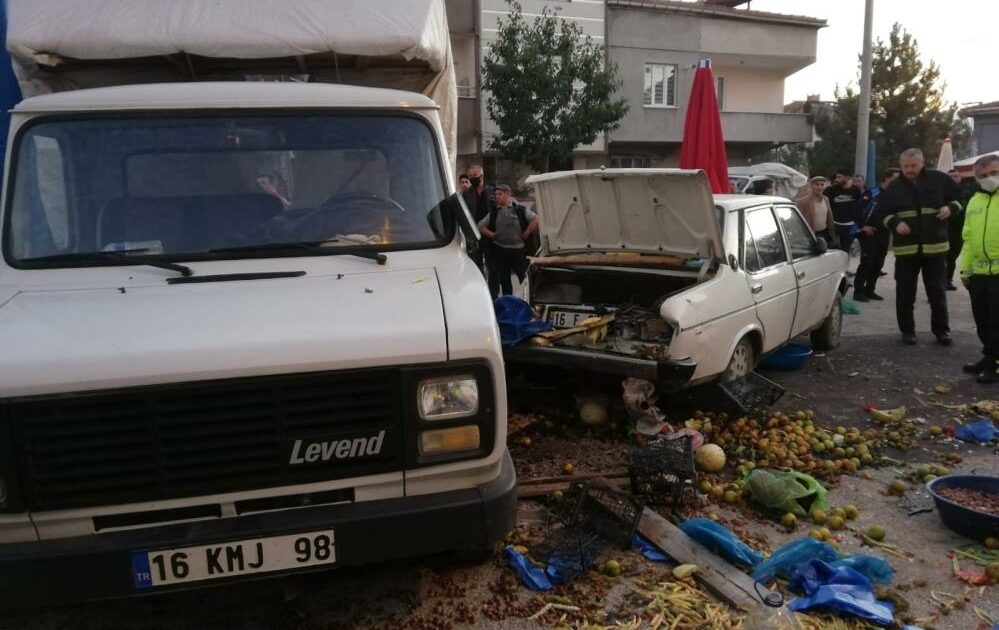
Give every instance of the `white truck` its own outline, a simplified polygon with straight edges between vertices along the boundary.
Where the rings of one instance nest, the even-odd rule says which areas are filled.
[[[447,149],[453,129],[454,80],[442,0],[402,0],[365,5],[299,0],[277,3],[255,0],[113,3],[96,0],[10,0],[8,43],[26,99],[13,109],[3,190],[0,307],[0,606],[25,606],[171,590],[274,574],[351,565],[459,548],[488,547],[512,528],[516,505],[514,472],[506,444],[506,394],[499,337],[484,279],[468,255],[478,235],[455,190]],[[406,87],[411,91],[323,83],[337,81]],[[297,82],[236,81],[248,75]]]

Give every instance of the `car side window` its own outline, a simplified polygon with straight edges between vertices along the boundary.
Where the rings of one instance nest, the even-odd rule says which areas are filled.
[[[786,206],[778,206],[776,211],[787,240],[793,260],[797,260],[815,255],[815,242],[812,233],[796,210]]]
[[[770,207],[751,211],[746,214],[746,230],[752,234],[758,254],[761,268],[765,268],[785,262],[787,258],[783,240],[774,216]]]
[[[762,267],[760,263],[755,241],[747,223],[744,222],[744,255],[743,266],[746,271],[751,273],[759,271]]]

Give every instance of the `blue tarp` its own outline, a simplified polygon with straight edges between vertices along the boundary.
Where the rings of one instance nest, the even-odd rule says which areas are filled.
[[[512,296],[498,297],[494,302],[494,309],[500,332],[502,346],[513,346],[539,333],[552,328],[549,323],[534,318],[533,312],[529,304],[520,298]]]

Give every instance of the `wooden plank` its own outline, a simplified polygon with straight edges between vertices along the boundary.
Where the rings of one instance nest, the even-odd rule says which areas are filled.
[[[517,492],[517,496],[521,499],[542,497],[557,491],[567,491],[572,484],[581,481],[580,479],[566,476],[566,480],[561,482],[552,482],[541,484],[536,484],[518,485]],[[604,478],[603,481],[605,485],[615,490],[627,490],[630,486],[630,480],[627,478],[614,478],[610,479]]]
[[[759,586],[759,595],[757,595],[753,579],[688,536],[672,523],[653,511],[645,509],[639,523],[638,532],[655,545],[679,564],[693,564],[699,567],[694,577],[715,594],[737,609],[745,612],[760,606],[760,597],[766,597],[770,592],[764,585]]]
[[[531,258],[531,265],[537,266],[586,265],[645,267],[659,267],[663,266],[676,267],[681,267],[689,260],[683,257],[668,255],[607,254],[576,254],[574,255],[556,255]]]
[[[535,336],[554,342],[575,334],[584,332],[607,325],[615,320],[615,315],[608,315],[599,318],[591,323],[570,328],[560,329],[555,329],[539,333]]]

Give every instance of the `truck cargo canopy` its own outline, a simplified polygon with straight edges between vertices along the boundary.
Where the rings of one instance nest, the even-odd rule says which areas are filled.
[[[449,148],[454,148],[457,95],[444,0],[214,0],[139,0],[127,2],[112,0],[7,0],[8,21],[7,46],[24,96],[83,88],[142,83],[211,80],[294,80],[394,88],[424,93],[438,103]]]

